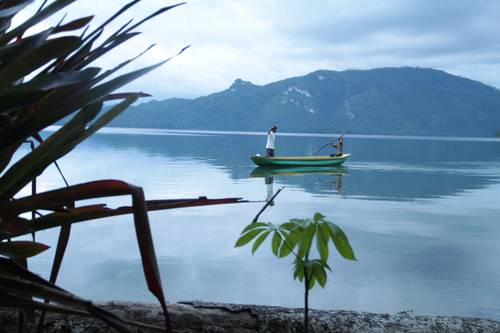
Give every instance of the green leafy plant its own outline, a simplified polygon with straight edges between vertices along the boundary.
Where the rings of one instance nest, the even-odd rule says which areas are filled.
[[[320,213],[315,213],[312,219],[292,219],[285,223],[277,225],[271,223],[253,222],[244,228],[234,247],[241,247],[253,241],[252,254],[256,252],[262,244],[268,237],[272,238],[271,245],[272,253],[279,258],[283,258],[292,255],[294,259],[293,277],[304,283],[304,331],[308,333],[309,319],[308,315],[309,307],[309,291],[318,283],[323,289],[327,282],[327,270],[331,271],[328,262],[330,251],[328,246],[332,243],[343,258],[350,260],[356,260],[354,252],[345,234],[340,227],[329,221]],[[319,259],[311,259],[311,250],[314,243],[319,255]]]
[[[154,65],[119,75],[118,72],[151,48],[106,70],[95,66],[96,60],[139,34],[135,29],[143,23],[179,5],[163,7],[133,25],[131,20],[104,37],[105,28],[141,0],[132,0],[94,29],[89,29],[93,16],[81,17],[68,22],[63,19],[57,24],[42,31],[29,35],[35,26],[65,8],[77,0],[45,0],[37,11],[18,26],[12,27],[12,18],[34,1],[30,0],[2,0],[0,4],[0,306],[13,307],[24,311],[45,310],[98,317],[119,331],[127,332],[129,323],[98,307],[62,289],[55,284],[69,239],[72,224],[114,215],[132,214],[146,281],[149,289],[161,304],[165,317],[165,329],[172,333],[149,224],[148,211],[155,210],[240,202],[240,198],[210,199],[205,198],[158,200],[146,201],[142,188],[119,180],[99,180],[52,190],[36,194],[36,177],[79,144],[107,124],[140,98],[148,95],[141,92],[114,92],[119,88],[157,68],[171,59],[166,59]],[[47,249],[47,245],[14,238],[46,229],[60,226],[60,233],[49,280],[44,280],[27,269],[27,259]],[[129,195],[132,199],[132,205],[111,209],[104,204],[78,205],[80,200]],[[64,124],[44,140],[40,134],[46,128],[64,121]],[[32,195],[20,197],[20,190],[32,183]],[[31,151],[20,149],[27,141],[33,146]],[[106,101],[118,102],[108,108],[102,108]],[[39,327],[43,324],[44,311],[42,312]],[[14,153],[21,157],[13,161]],[[20,314],[20,328],[24,325]]]

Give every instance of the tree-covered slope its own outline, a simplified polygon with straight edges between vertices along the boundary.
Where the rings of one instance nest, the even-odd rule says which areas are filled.
[[[320,70],[301,77],[296,77],[260,86],[238,79],[227,90],[194,99],[170,99],[145,103],[131,108],[113,122],[113,126],[191,129],[246,130],[264,131],[276,124],[282,132],[340,132],[350,128],[352,133],[377,134],[468,136],[490,136],[500,128],[500,91],[484,84],[436,70],[417,68],[380,68],[382,69],[335,71]]]

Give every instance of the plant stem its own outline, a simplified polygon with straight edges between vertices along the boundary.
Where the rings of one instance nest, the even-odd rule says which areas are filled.
[[[308,333],[308,307],[309,283],[309,279],[307,270],[305,266],[304,267],[304,284],[305,288],[304,299],[304,333]]]

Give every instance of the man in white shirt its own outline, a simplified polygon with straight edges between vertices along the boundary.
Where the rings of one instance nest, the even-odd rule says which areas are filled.
[[[277,128],[278,127],[274,126],[268,131],[268,134],[266,146],[266,157],[274,157],[275,145],[275,139]]]

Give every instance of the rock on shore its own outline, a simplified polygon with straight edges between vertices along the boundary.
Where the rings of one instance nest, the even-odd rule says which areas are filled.
[[[169,313],[174,326],[174,331],[180,333],[287,333],[302,332],[303,309],[264,306],[197,302],[182,302],[169,305]],[[350,333],[378,333],[401,332],[416,333],[431,332],[450,333],[454,332],[469,333],[500,333],[500,322],[486,319],[459,317],[433,316],[418,316],[410,312],[401,312],[394,315],[362,312],[333,310],[310,310],[310,333],[331,333],[335,332]],[[114,332],[100,321],[83,317],[52,314],[46,318],[43,332],[70,332],[81,333]],[[163,322],[163,317],[159,306],[148,304],[125,302],[110,302],[99,304],[104,308],[128,320],[137,321],[151,325],[161,326]],[[17,332],[17,317],[16,312],[8,309],[0,309],[0,332]],[[37,331],[32,324],[28,324],[27,332]],[[142,328],[137,332],[146,332],[150,330]]]

